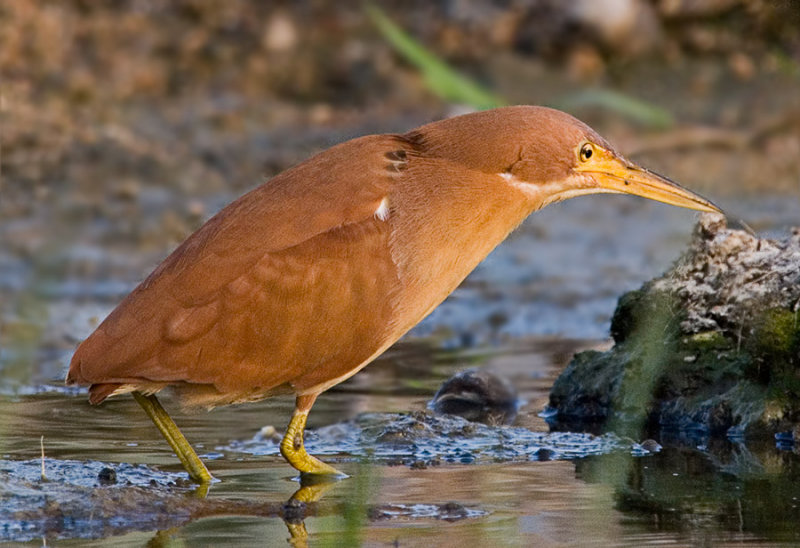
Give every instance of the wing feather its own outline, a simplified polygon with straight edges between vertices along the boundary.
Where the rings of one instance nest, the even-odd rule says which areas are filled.
[[[214,384],[219,391],[234,391],[237,384],[252,383],[254,391],[280,385],[314,369],[326,358],[305,348],[317,336],[326,344],[337,345],[324,326],[322,335],[308,331],[309,323],[357,321],[357,307],[373,307],[375,319],[354,331],[356,337],[369,338],[380,322],[387,322],[391,312],[386,295],[397,282],[389,248],[389,227],[374,214],[391,194],[398,175],[394,151],[410,148],[400,136],[368,136],[338,145],[279,175],[224,208],[184,242],[140,284],[76,350],[66,382],[101,385],[147,382],[182,382]],[[343,349],[329,348],[326,353],[343,362],[355,360],[367,349],[356,351],[357,344],[344,341]],[[359,158],[359,166],[352,166],[352,158]],[[103,398],[110,391],[97,388]],[[374,272],[364,271],[367,264]]]

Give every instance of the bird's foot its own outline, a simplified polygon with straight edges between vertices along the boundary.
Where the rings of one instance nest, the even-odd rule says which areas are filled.
[[[307,453],[304,444],[304,430],[308,412],[296,410],[289,425],[280,445],[280,450],[285,459],[297,470],[301,473],[301,477],[312,476],[325,476],[329,478],[340,477],[347,477],[347,475]]]

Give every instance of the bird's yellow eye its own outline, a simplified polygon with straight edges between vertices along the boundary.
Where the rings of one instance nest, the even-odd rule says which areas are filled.
[[[586,143],[581,146],[580,152],[580,161],[584,162],[588,161],[592,156],[594,152],[594,146],[590,143]]]

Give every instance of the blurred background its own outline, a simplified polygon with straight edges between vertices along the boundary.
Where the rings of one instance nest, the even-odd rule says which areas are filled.
[[[91,410],[81,390],[60,384],[74,348],[170,251],[224,205],[275,174],[336,143],[368,133],[402,132],[436,119],[502,104],[540,104],[564,109],[590,124],[632,159],[703,194],[762,235],[782,237],[800,222],[800,2],[796,0],[468,0],[359,2],[149,0],[0,2],[0,417],[0,456],[25,459],[38,455],[40,430],[52,441],[48,451],[56,458],[106,459],[174,466],[174,458],[138,409],[126,399]],[[474,272],[455,293],[391,353],[340,388],[365,397],[331,397],[311,419],[312,427],[348,418],[360,411],[423,408],[444,376],[474,362],[472,350],[530,345],[495,359],[529,386],[517,425],[545,429],[537,416],[551,383],[574,350],[606,344],[609,320],[619,296],[665,270],[686,249],[696,213],[620,195],[575,199],[537,212]],[[608,488],[576,482],[574,466],[560,462],[548,467],[482,468],[486,489],[443,491],[445,499],[483,500],[498,516],[522,516],[509,535],[499,517],[485,523],[486,538],[570,542],[624,538],[634,545],[653,529],[647,524],[625,530],[624,519],[606,520],[613,505]],[[242,411],[177,420],[210,448],[252,435],[264,419],[283,426],[292,402],[279,400]],[[380,475],[389,489],[363,488],[388,500],[426,500],[443,486],[470,485],[476,476],[469,468],[451,469],[432,485],[410,483],[407,469],[379,467],[369,481]],[[690,542],[709,538],[691,512],[676,526]],[[218,457],[214,473],[243,474],[239,458]],[[119,440],[120,416],[135,430],[105,455],[108,439]],[[269,488],[290,490],[277,456],[269,473],[282,480]],[[239,495],[245,488],[228,478],[216,493]],[[251,496],[263,495],[264,477],[252,479]],[[282,523],[272,524],[274,538],[286,535]],[[372,537],[390,542],[393,533],[381,530]],[[466,527],[457,538],[472,539],[476,530]],[[518,477],[531,475],[521,497]],[[85,438],[88,425],[96,429],[96,438]],[[459,353],[441,364],[445,350]],[[591,477],[590,463],[576,472]],[[140,439],[149,449],[123,442]],[[207,535],[214,525],[194,528]],[[592,523],[607,526],[599,536]]]
[[[757,230],[784,231],[800,217],[800,2],[716,0],[501,0],[358,3],[129,0],[118,2],[60,1],[6,2],[0,8],[0,371],[26,386],[61,377],[71,350],[113,306],[173,248],[227,202],[315,152],[352,137],[374,132],[403,132],[429,121],[479,108],[503,104],[544,104],[564,109],[590,123],[630,157],[699,191]],[[630,198],[597,197],[565,203],[533,216],[416,334],[436,336],[450,346],[490,343],[498,337],[537,334],[604,338],[616,296],[664,270],[679,254],[691,229],[693,214]]]

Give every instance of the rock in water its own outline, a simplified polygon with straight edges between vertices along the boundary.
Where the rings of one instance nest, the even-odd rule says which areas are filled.
[[[439,414],[447,414],[460,416],[470,421],[492,425],[511,424],[516,416],[519,402],[516,390],[509,381],[489,371],[478,369],[471,369],[458,373],[443,383],[428,406]]]
[[[621,297],[610,326],[615,346],[607,352],[584,352],[576,355],[550,391],[550,405],[556,412],[554,426],[585,429],[590,423],[603,429],[640,429],[644,423],[649,431],[667,428],[696,431],[707,435],[755,438],[793,430],[800,424],[800,228],[781,241],[762,239],[740,230],[729,229],[720,215],[703,215],[695,230],[690,248],[666,274]]]

